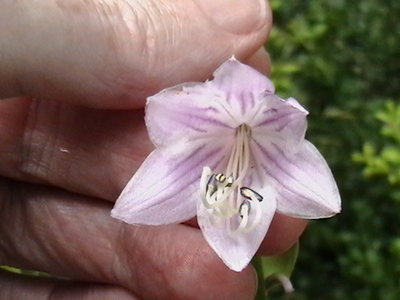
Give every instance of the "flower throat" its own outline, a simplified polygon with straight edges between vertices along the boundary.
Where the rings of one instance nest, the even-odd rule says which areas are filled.
[[[215,224],[217,224],[224,220],[230,221],[230,233],[248,232],[254,229],[261,219],[262,212],[260,203],[264,198],[255,191],[248,187],[242,186],[249,169],[251,156],[250,147],[251,129],[247,124],[242,124],[236,128],[235,138],[226,169],[225,173],[213,173],[209,167],[204,166],[200,184],[202,203],[213,217]]]

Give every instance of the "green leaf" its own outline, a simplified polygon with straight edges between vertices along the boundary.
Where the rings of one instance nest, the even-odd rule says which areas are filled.
[[[21,269],[9,266],[4,265],[0,265],[0,269],[6,270],[7,271],[13,273],[31,276],[38,277],[53,277],[49,274],[44,272],[38,271]],[[63,277],[58,277],[61,278]]]
[[[271,257],[266,257],[262,258],[263,270],[264,274],[264,278],[267,278],[275,274],[280,274],[284,275],[289,278],[293,272],[298,255],[299,251],[299,243],[296,243],[293,247],[286,252],[280,255]]]
[[[21,269],[20,269],[13,267],[2,265],[1,264],[0,269],[1,269],[5,270],[9,272],[20,274],[22,273]]]

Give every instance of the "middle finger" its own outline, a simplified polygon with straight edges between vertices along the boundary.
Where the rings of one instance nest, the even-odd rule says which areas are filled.
[[[109,283],[126,287],[145,299],[246,299],[255,291],[255,278],[251,267],[246,268],[243,272],[239,273],[229,270],[204,241],[199,230],[184,225],[154,226],[131,226],[109,217],[110,203],[39,185],[18,184],[0,179],[0,215],[0,231],[5,233],[0,237],[0,264],[7,264],[20,267],[44,271],[54,274],[87,281]]]
[[[98,110],[46,101],[33,100],[25,98],[0,101],[0,175],[26,181],[38,182],[56,186],[76,192],[109,200],[115,199],[125,183],[140,165],[143,160],[153,148],[148,138],[143,119],[143,110],[126,111]]]

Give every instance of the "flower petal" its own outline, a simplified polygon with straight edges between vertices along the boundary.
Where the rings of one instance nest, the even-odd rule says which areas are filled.
[[[237,119],[242,118],[241,123],[246,122],[249,116],[248,112],[258,106],[258,104],[263,100],[258,96],[266,92],[273,93],[275,89],[271,81],[264,75],[249,66],[241,63],[234,58],[231,58],[220,66],[214,73],[214,78],[211,82],[212,86],[221,91],[224,92],[226,101],[231,108],[230,110],[233,116]]]
[[[268,187],[257,191],[265,197],[260,203],[262,210],[262,217],[256,228],[249,232],[242,232],[230,233],[229,229],[231,225],[229,221],[225,220],[219,224],[214,224],[212,217],[201,201],[198,202],[197,211],[198,222],[204,236],[209,245],[229,268],[235,271],[240,272],[248,265],[258,249],[268,230],[276,209],[276,193],[272,188]]]
[[[198,192],[200,176],[204,165],[208,165],[214,168],[218,168],[221,163],[226,159],[227,146],[222,143],[214,142],[216,143],[185,143],[168,147],[160,147],[153,151],[146,159],[139,169],[130,180],[119,197],[112,211],[112,216],[132,224],[157,225],[181,222],[189,219],[195,216],[196,212],[196,203],[198,199]]]
[[[231,116],[221,106],[223,94],[211,86],[209,82],[204,83],[179,85],[162,91],[154,96],[148,98],[146,109],[146,115],[145,119],[150,138],[155,146],[160,146],[175,142],[180,139],[197,138],[213,136],[225,136],[227,132],[234,133],[235,124],[233,124]]]
[[[260,173],[264,173],[267,179],[272,181],[277,191],[277,211],[283,214],[295,217],[308,218],[320,218],[329,217],[340,212],[341,201],[337,186],[330,170],[326,162],[317,149],[309,142],[305,140],[297,153],[286,152],[278,145],[273,143],[269,145],[262,144],[253,139],[251,144],[254,160],[257,161],[257,167],[261,169]]]
[[[287,100],[282,99],[273,94],[265,93],[263,97],[266,102],[252,119],[249,125],[252,129],[252,136],[256,138],[261,144],[274,142],[286,151],[292,152],[297,150],[299,145],[303,142],[307,126],[306,117],[308,113],[294,98],[290,98]]]

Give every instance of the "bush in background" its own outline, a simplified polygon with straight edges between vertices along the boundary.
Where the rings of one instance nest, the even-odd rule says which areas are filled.
[[[272,78],[280,95],[295,96],[310,110],[308,138],[317,145],[328,161],[338,182],[343,201],[343,214],[326,221],[312,221],[302,240],[298,264],[293,276],[293,281],[297,291],[294,295],[285,297],[300,299],[398,299],[400,292],[400,128],[400,107],[396,102],[400,96],[400,1],[362,0],[358,1],[328,0],[298,1],[290,0],[271,0],[271,5],[274,12],[275,26],[267,46],[273,62]]]

